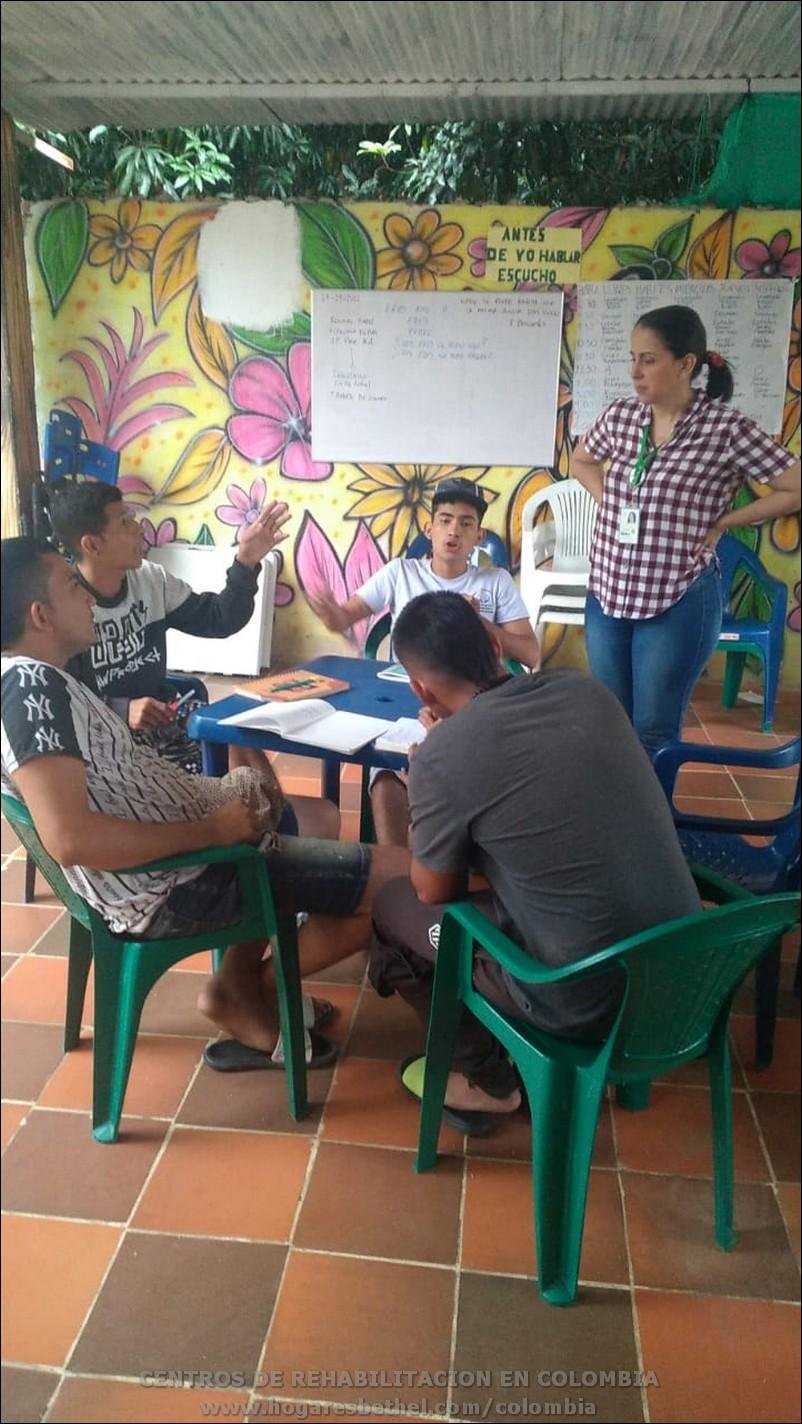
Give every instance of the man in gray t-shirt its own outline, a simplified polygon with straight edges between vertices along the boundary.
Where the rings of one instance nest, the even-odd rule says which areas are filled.
[[[396,624],[396,649],[421,700],[439,720],[413,757],[409,777],[413,858],[410,881],[387,886],[375,905],[371,979],[381,994],[397,991],[427,1018],[441,904],[465,896],[471,874],[487,883],[480,905],[514,939],[545,965],[564,966],[649,927],[700,910],[700,901],[677,840],[670,811],[654,772],[618,701],[600,684],[578,671],[563,670],[499,679],[492,638],[462,598],[440,594],[420,597],[411,602]],[[621,975],[617,970],[572,985],[536,987],[517,982],[488,957],[476,969],[483,990],[502,1007],[552,1033],[575,1039],[599,1039],[609,1028],[620,1001]],[[449,1102],[455,1108],[502,1110],[517,1103],[514,1075],[494,1039],[467,1013],[455,1054]]]

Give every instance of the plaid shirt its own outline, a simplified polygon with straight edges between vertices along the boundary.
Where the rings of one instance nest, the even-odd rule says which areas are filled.
[[[699,395],[656,456],[638,489],[630,489],[629,477],[638,455],[643,425],[651,421],[651,407],[633,398],[615,400],[585,434],[585,446],[592,459],[609,462],[603,485],[603,496],[593,536],[589,587],[608,616],[632,619],[652,618],[676,603],[706,568],[717,561],[712,549],[700,549],[714,523],[729,509],[735,493],[747,478],[764,483],[786,471],[794,458],[741,412]],[[618,534],[621,512],[629,506],[640,510],[638,544],[619,543]]]

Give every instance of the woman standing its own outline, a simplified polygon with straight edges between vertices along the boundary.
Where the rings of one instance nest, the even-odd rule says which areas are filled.
[[[716,544],[725,531],[773,519],[800,509],[800,463],[748,418],[726,404],[734,390],[730,368],[721,355],[707,350],[706,331],[696,312],[684,306],[669,306],[644,314],[632,334],[631,367],[636,397],[614,401],[577,443],[571,471],[601,505],[593,540],[585,626],[591,673],[619,697],[650,756],[667,741],[679,736],[692,689],[716,646],[721,628],[722,603]],[[771,494],[735,511],[730,507],[737,489],[748,479],[771,484]],[[707,366],[707,380],[703,393],[690,383]]]

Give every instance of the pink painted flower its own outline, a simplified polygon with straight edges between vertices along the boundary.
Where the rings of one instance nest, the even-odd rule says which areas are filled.
[[[578,288],[576,284],[568,284],[562,288],[564,298],[563,307],[563,328],[567,327],[573,320],[577,310],[578,296]],[[551,291],[550,285],[532,282],[523,282],[515,284],[515,291]]]
[[[609,209],[576,206],[554,209],[541,222],[542,227],[581,227],[582,251],[585,252],[603,227],[609,213]]]
[[[470,274],[478,279],[484,277],[485,273],[487,254],[487,240],[482,236],[471,241],[467,248],[468,254],[473,260],[470,265]]]
[[[798,634],[802,631],[802,589],[802,583],[797,582],[793,590],[794,604],[787,618],[787,625],[794,632]]]
[[[781,277],[796,279],[800,277],[800,247],[790,250],[791,232],[787,228],[776,233],[769,244],[759,239],[748,239],[742,242],[735,251],[735,261],[743,272],[745,279],[767,279]]]
[[[308,511],[304,516],[295,547],[295,566],[299,584],[309,600],[333,596],[339,604],[345,602],[380,568],[384,566],[385,560],[380,548],[363,521],[358,522],[357,531],[342,564],[327,536]],[[381,614],[354,624],[345,635],[355,647],[362,647],[372,626]]]
[[[215,511],[218,519],[223,523],[238,527],[235,542],[239,542],[243,532],[253,524],[261,511],[266,495],[266,483],[262,477],[258,477],[252,483],[248,492],[233,483],[228,486],[226,491],[230,504],[217,507]]]
[[[148,516],[141,518],[140,525],[145,553],[154,548],[160,548],[177,540],[177,524],[175,519],[171,517],[165,519],[156,527]]]
[[[563,326],[566,327],[572,322],[577,311],[578,301],[578,288],[577,284],[568,284],[563,289],[564,298],[563,315]]]
[[[127,510],[137,516],[142,512],[142,504],[135,502],[132,496],[144,496],[147,502],[152,501],[154,492],[151,487],[146,481],[135,475],[119,475],[117,485],[123,495],[123,501]]]
[[[278,561],[277,579],[274,597],[275,606],[287,606],[293,601],[295,592],[291,585],[278,581],[278,578],[283,570],[284,562],[283,553],[279,550],[275,550],[274,553]]]
[[[239,412],[227,421],[227,433],[232,445],[251,463],[261,465],[281,456],[281,474],[290,479],[319,481],[329,477],[334,469],[331,463],[313,461],[311,454],[311,347],[309,343],[295,343],[289,350],[286,372],[274,358],[263,356],[248,357],[238,365],[230,379],[230,399]]]

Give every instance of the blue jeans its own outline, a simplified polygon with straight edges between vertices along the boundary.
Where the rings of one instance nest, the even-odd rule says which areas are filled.
[[[674,605],[655,617],[638,620],[606,616],[594,595],[588,594],[585,616],[586,647],[591,673],[618,697],[650,757],[667,742],[680,736],[684,716],[693,688],[717,644],[722,622],[721,578],[716,567],[706,570]]]

